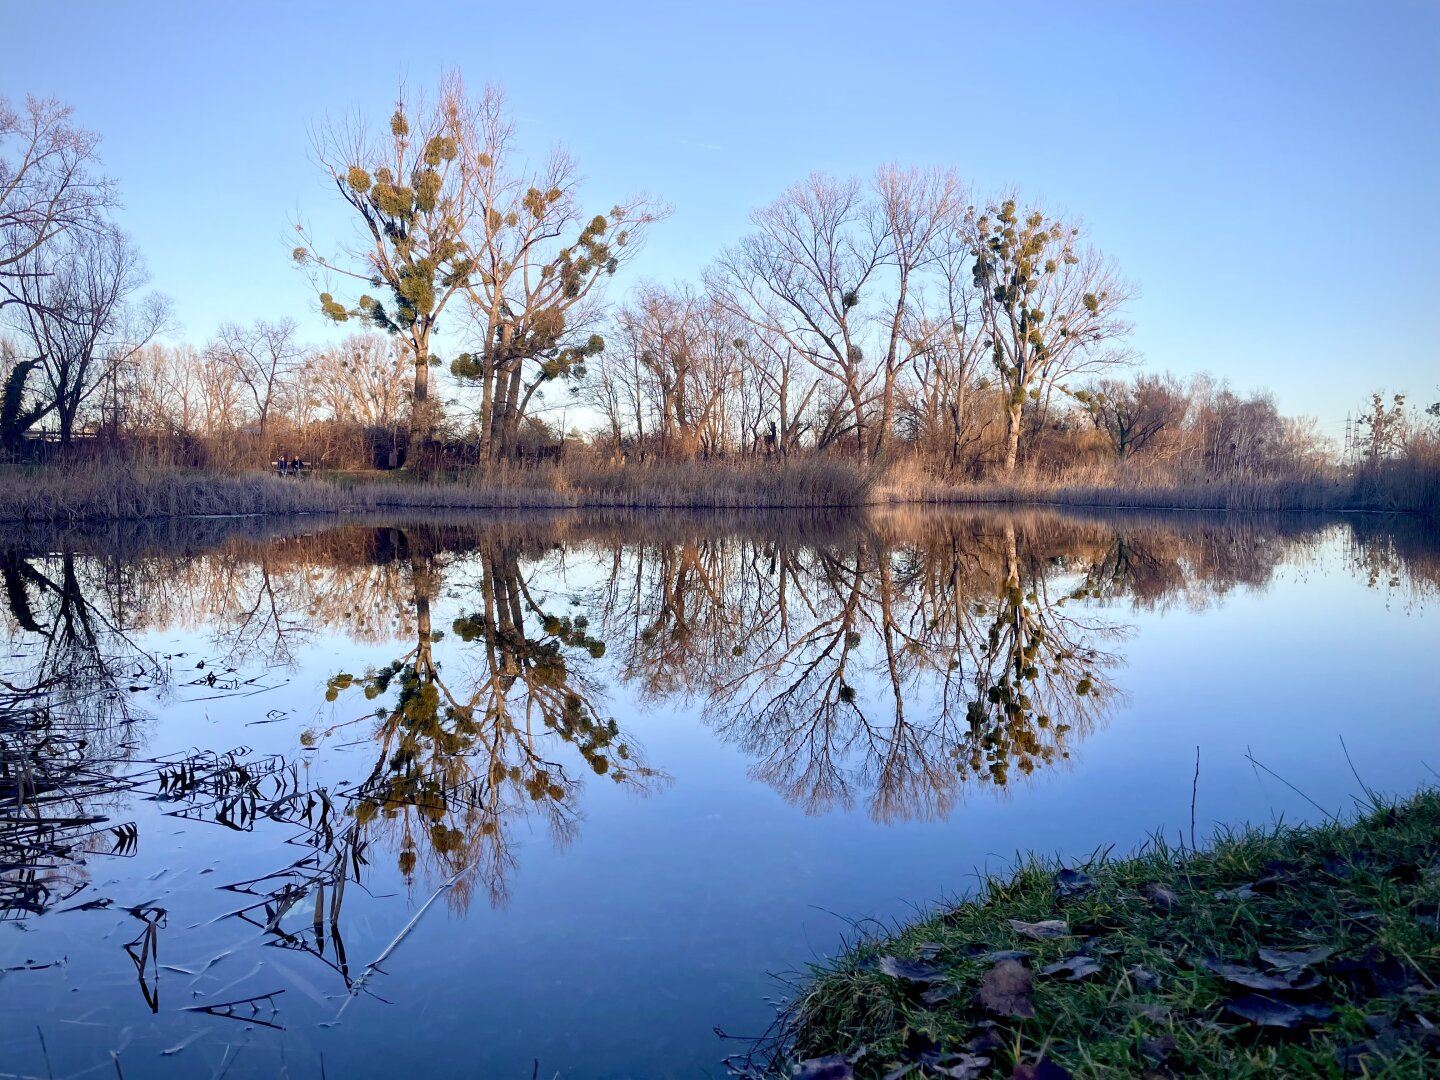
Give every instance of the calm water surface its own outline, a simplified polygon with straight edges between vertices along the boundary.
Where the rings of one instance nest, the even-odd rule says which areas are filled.
[[[346,522],[212,521],[101,533],[11,534],[0,541],[5,638],[0,714],[0,1076],[116,1076],[227,1076],[642,1077],[724,1075],[721,1060],[769,1023],[784,975],[835,952],[856,918],[894,921],[1006,867],[1021,848],[1082,858],[1100,847],[1134,848],[1155,831],[1188,842],[1198,746],[1197,837],[1228,821],[1311,820],[1350,806],[1361,785],[1404,794],[1440,769],[1440,540],[1413,520],[895,512],[861,517],[624,515]]]

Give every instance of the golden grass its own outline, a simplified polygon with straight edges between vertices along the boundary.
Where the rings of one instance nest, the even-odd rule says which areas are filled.
[[[0,521],[74,522],[233,514],[267,514],[414,509],[590,508],[677,509],[841,508],[880,504],[1018,504],[1257,511],[1372,511],[1440,513],[1440,454],[1415,455],[1350,473],[1337,470],[1286,476],[1267,475],[1185,479],[1154,468],[1092,467],[1056,473],[1023,472],[1011,477],[958,485],[935,479],[914,459],[894,461],[884,469],[863,470],[848,462],[814,457],[775,462],[734,460],[622,465],[571,463],[540,468],[453,472],[426,479],[407,473],[338,473],[286,479],[266,473],[218,473],[122,464],[0,468]]]
[[[698,462],[641,466],[499,470],[422,479],[406,474],[356,474],[282,478],[265,473],[225,474],[120,465],[0,469],[0,521],[68,522],[215,515],[277,514],[419,508],[481,509],[615,507],[649,509],[676,508],[761,509],[859,506],[869,502],[871,478],[845,464],[815,459],[783,463]]]

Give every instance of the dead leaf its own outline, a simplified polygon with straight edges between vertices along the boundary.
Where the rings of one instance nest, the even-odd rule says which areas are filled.
[[[1159,979],[1157,975],[1142,966],[1135,965],[1128,969],[1126,973],[1137,989],[1145,992],[1152,991],[1158,987]]]
[[[1083,954],[1076,955],[1043,968],[1040,973],[1047,976],[1069,972],[1066,976],[1067,981],[1079,981],[1097,973],[1101,970],[1101,966],[1092,958]]]
[[[1225,1003],[1225,1010],[1256,1025],[1292,1029],[1311,1021],[1320,1021],[1330,1018],[1334,1011],[1324,1005],[1283,1002],[1255,993]]]
[[[925,984],[943,981],[946,975],[936,966],[919,961],[903,959],[891,956],[883,956],[878,959],[878,970],[885,975],[906,982]]]
[[[1047,1058],[1043,1058],[1037,1063],[1032,1065],[1028,1064],[1017,1064],[1011,1074],[1011,1080],[1072,1080],[1071,1074],[1065,1069]]]
[[[1226,981],[1252,989],[1278,991],[1295,991],[1312,989],[1322,981],[1316,973],[1297,969],[1275,974],[1264,973],[1253,967],[1208,958],[1202,961],[1202,966]]]
[[[1024,937],[1038,940],[1058,938],[1069,935],[1069,928],[1065,922],[1058,920],[1047,920],[1031,923],[1009,919],[1009,924],[1014,932]]]
[[[974,1080],[990,1065],[991,1059],[987,1057],[968,1054],[960,1054],[945,1059],[947,1064],[928,1065],[928,1072],[955,1080]]]
[[[1326,972],[1345,981],[1358,990],[1372,996],[1386,996],[1400,993],[1411,986],[1413,970],[1409,965],[1375,945],[1371,945],[1358,957],[1335,960],[1326,965]]]
[[[1258,957],[1272,967],[1283,970],[1302,968],[1317,964],[1329,958],[1335,951],[1332,947],[1320,946],[1308,950],[1294,951],[1261,948],[1257,951]]]
[[[845,1056],[839,1054],[800,1061],[792,1067],[791,1076],[795,1080],[853,1080],[854,1074],[852,1066]]]
[[[1170,1008],[1162,1004],[1132,1002],[1127,1005],[1132,1012],[1157,1022],[1163,1022],[1169,1019],[1171,1014]]]
[[[920,996],[920,1002],[928,1006],[933,1006],[942,1004],[954,997],[958,990],[954,984],[945,984],[925,991]]]
[[[1057,872],[1054,876],[1055,892],[1060,899],[1067,899],[1077,897],[1095,888],[1095,880],[1087,874],[1073,869],[1065,868]]]
[[[1235,888],[1216,891],[1213,895],[1218,899],[1235,899],[1239,900],[1252,899],[1257,895],[1251,884],[1245,884]]]
[[[1035,954],[1029,950],[996,950],[984,954],[984,958],[991,962],[997,962],[1003,960],[1023,960],[1032,958]]]
[[[1158,908],[1167,912],[1174,910],[1179,904],[1179,897],[1174,891],[1165,886],[1155,883],[1148,883],[1142,890],[1145,896]]]
[[[1004,960],[996,964],[983,978],[979,993],[981,1003],[990,1011],[1000,1015],[1022,1018],[1030,1018],[1036,1015],[1033,1003],[1029,996],[1033,988],[1031,971],[1015,960]]]
[[[1157,1062],[1164,1062],[1177,1048],[1177,1040],[1172,1036],[1168,1034],[1153,1038],[1147,1037],[1141,1039],[1140,1048],[1143,1055]]]

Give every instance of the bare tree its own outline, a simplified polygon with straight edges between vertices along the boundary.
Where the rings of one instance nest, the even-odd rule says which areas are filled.
[[[132,361],[138,351],[166,327],[170,315],[169,302],[154,293],[135,303],[131,298],[148,279],[143,262],[126,235],[113,227],[73,231],[30,255],[17,279],[21,313],[19,324],[32,349],[33,367],[19,378],[21,391],[28,387],[36,397],[18,426],[21,431],[51,417],[62,445],[69,445],[84,407],[97,401],[100,390],[113,388],[122,368]]]
[[[116,200],[114,183],[91,172],[97,161],[98,136],[71,125],[71,109],[56,100],[28,97],[23,110],[18,111],[0,96],[0,309],[22,302],[34,303],[45,294],[32,279],[22,290],[22,280],[46,265],[38,258],[45,246],[70,230],[99,228]]]
[[[294,319],[286,318],[273,322],[261,319],[246,328],[230,321],[221,325],[214,339],[206,346],[205,355],[208,362],[228,369],[253,404],[260,435],[267,433],[279,402],[288,388],[296,384],[308,353],[297,340],[298,325]]]
[[[414,368],[408,352],[400,339],[376,333],[356,333],[337,345],[317,351],[309,359],[306,376],[310,394],[330,418],[369,427],[390,427],[400,421],[407,398],[405,377]]]
[[[1087,410],[1096,428],[1109,439],[1118,456],[1123,459],[1144,450],[1164,431],[1177,428],[1184,423],[1189,404],[1182,388],[1173,378],[1142,374],[1130,382],[1112,379],[1100,381],[1075,393],[1076,398]]]

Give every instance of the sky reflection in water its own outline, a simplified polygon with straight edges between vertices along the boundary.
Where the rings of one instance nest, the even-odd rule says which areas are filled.
[[[1440,584],[1440,544],[1415,521],[891,512],[864,517],[525,517],[346,525],[226,522],[15,538],[2,556],[8,639],[0,730],[6,766],[0,832],[0,1061],[15,1072],[69,1076],[120,1057],[126,1076],[277,1075],[369,1075],[381,1062],[421,1075],[566,1076],[716,1076],[728,1047],[711,1030],[758,1034],[781,987],[768,976],[835,951],[852,918],[902,919],[915,905],[962,892],[1024,847],[1079,856],[1112,843],[1131,848],[1156,829],[1187,838],[1196,746],[1200,747],[1199,833],[1222,821],[1313,818],[1359,793],[1338,737],[1370,786],[1404,793],[1440,767],[1434,599]]]

